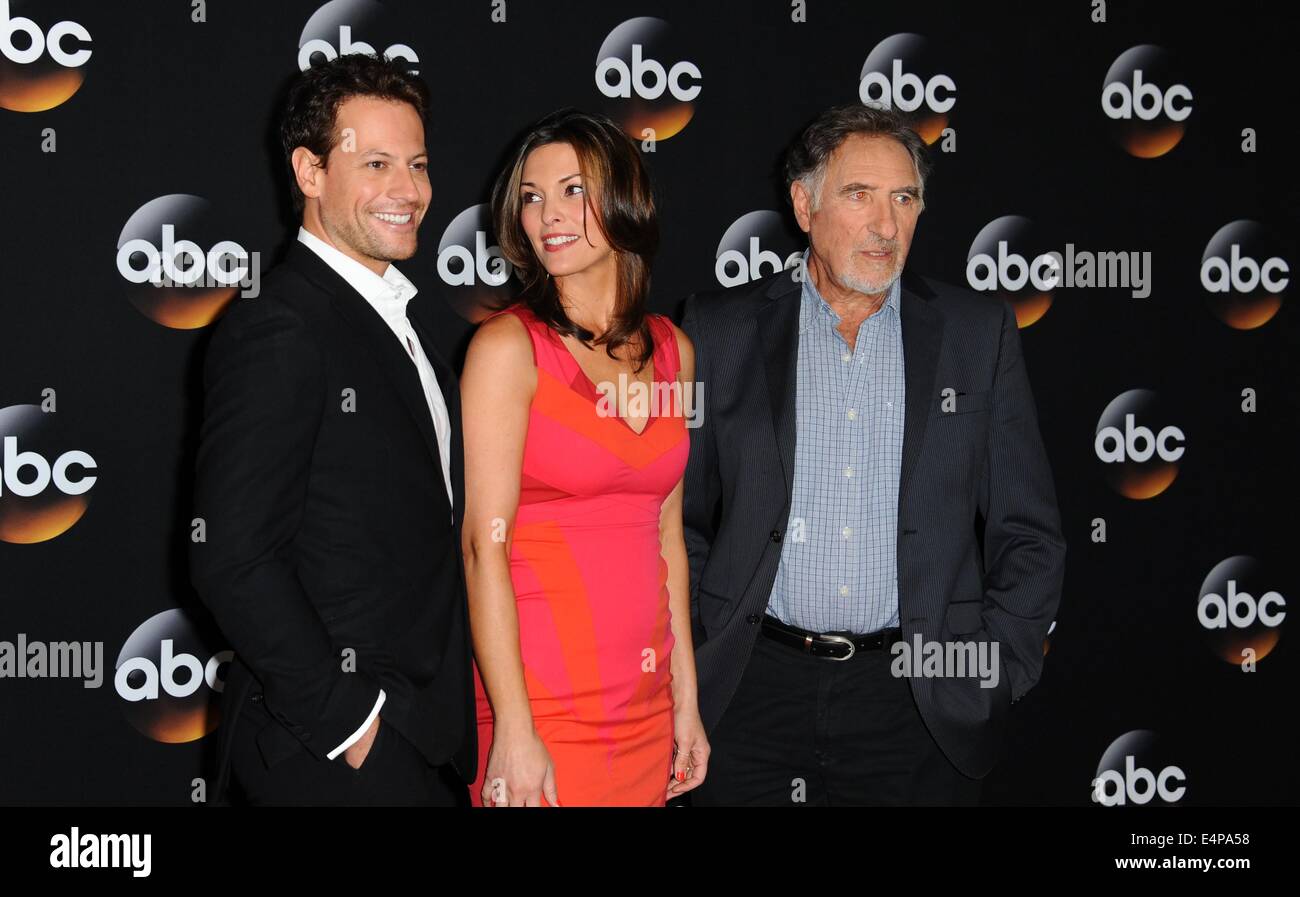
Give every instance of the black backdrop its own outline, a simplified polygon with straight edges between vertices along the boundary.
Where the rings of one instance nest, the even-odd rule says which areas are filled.
[[[979,233],[1009,235],[1009,249],[1151,252],[1150,296],[1134,299],[1130,289],[1058,287],[1038,319],[1031,288],[1013,294],[1070,550],[1063,602],[1040,684],[1016,709],[1004,759],[985,787],[986,803],[1088,804],[1099,770],[1177,767],[1181,804],[1294,803],[1294,649],[1283,632],[1294,585],[1296,311],[1263,291],[1214,299],[1202,282],[1202,259],[1218,231],[1235,221],[1259,222],[1228,232],[1256,262],[1297,260],[1290,101],[1295,77],[1282,78],[1285,34],[1261,6],[1235,2],[1203,23],[1187,5],[1110,4],[1058,3],[667,2],[370,2],[9,0],[10,23],[28,17],[60,55],[91,50],[79,66],[51,56],[19,63],[30,38],[12,33],[0,58],[0,194],[4,201],[4,274],[0,294],[0,435],[53,463],[69,450],[90,454],[94,486],[68,499],[53,484],[31,499],[0,479],[0,803],[191,803],[215,718],[206,682],[135,702],[165,639],[203,664],[227,646],[205,626],[184,567],[202,352],[211,328],[167,326],[117,264],[127,222],[149,201],[180,193],[207,201],[173,206],[175,233],[207,247],[232,239],[270,266],[292,230],[285,181],[271,138],[275,111],[310,19],[380,48],[407,44],[436,99],[428,139],[434,194],[417,257],[400,266],[422,291],[415,301],[439,328],[442,352],[460,361],[480,294],[439,277],[439,243],[455,217],[481,202],[511,140],[531,120],[563,104],[607,111],[637,130],[651,120],[660,138],[645,158],[655,179],[664,242],[654,270],[653,309],[673,313],[687,292],[714,287],[723,234],[746,213],[771,209],[785,218],[740,231],[783,256],[801,248],[774,173],[782,146],[822,107],[857,99],[864,60],[901,45],[900,72],[951,78],[950,108],[909,266],[949,282],[967,283],[967,260]],[[669,136],[685,107],[667,96],[642,104],[601,94],[595,78],[599,52],[613,30],[638,16],[662,19],[622,29],[669,72],[681,60],[696,66],[677,86],[698,87],[685,128]],[[1144,83],[1187,85],[1191,110],[1173,147],[1164,113],[1121,134],[1101,106],[1109,71],[1128,49],[1143,46]],[[1170,464],[1105,465],[1093,437],[1127,410],[1152,431],[1178,426],[1186,453]],[[12,663],[20,642],[103,642],[104,676],[96,689],[73,677],[18,677]],[[1267,610],[1270,624],[1209,630],[1197,618],[1203,592],[1225,593],[1230,575]],[[181,321],[204,301],[180,293],[171,301]],[[161,247],[160,216],[134,220]],[[1255,671],[1241,670],[1241,647],[1256,650]],[[1018,227],[985,227],[1010,214],[1029,219]],[[914,32],[925,44],[885,40]],[[115,666],[136,669],[116,685]]]

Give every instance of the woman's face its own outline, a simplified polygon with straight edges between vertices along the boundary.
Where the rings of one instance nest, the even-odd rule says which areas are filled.
[[[594,266],[611,263],[614,253],[601,232],[594,194],[587,191],[595,185],[584,184],[575,150],[568,143],[554,143],[538,147],[530,152],[524,162],[521,187],[521,224],[537,255],[551,276],[558,278],[589,270]]]

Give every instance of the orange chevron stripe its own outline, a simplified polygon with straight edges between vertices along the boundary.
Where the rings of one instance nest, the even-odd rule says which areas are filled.
[[[667,564],[661,554],[659,573],[660,593],[663,599],[659,603],[653,631],[653,642],[651,646],[656,652],[654,673],[644,672],[628,704],[626,716],[634,718],[651,714],[656,710],[651,704],[652,699],[656,697],[659,689],[670,672],[671,664],[671,652],[666,656],[658,656],[661,647],[667,645],[671,631],[671,613],[666,592]]]
[[[514,547],[528,564],[550,608],[562,654],[570,693],[574,695],[574,711],[578,719],[599,720],[606,715],[601,697],[602,685],[596,654],[576,650],[597,644],[597,637],[584,581],[561,528],[554,520],[516,526]]]
[[[669,630],[669,616],[666,612],[656,626],[656,645],[655,672],[644,672],[627,704],[625,719],[641,720],[650,716],[662,709],[656,705],[662,700],[660,690],[666,683],[671,681],[671,650],[665,656],[659,656],[659,646],[667,645],[667,630]]]
[[[686,437],[685,420],[680,417],[662,417],[639,436],[618,418],[598,416],[595,404],[543,369],[538,368],[538,389],[532,405],[533,410],[605,448],[629,466],[639,470],[652,463]]]

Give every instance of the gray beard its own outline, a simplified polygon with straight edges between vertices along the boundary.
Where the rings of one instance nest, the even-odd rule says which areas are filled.
[[[847,273],[841,280],[841,286],[866,295],[876,295],[884,293],[889,290],[901,275],[901,269],[891,272],[886,278],[876,281],[870,281]]]

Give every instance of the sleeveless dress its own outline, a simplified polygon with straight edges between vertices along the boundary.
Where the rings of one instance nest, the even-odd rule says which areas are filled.
[[[521,652],[534,726],[553,759],[559,805],[664,805],[674,751],[670,662],[672,647],[666,561],[662,558],[659,531],[661,505],[683,475],[688,453],[688,437],[680,406],[650,403],[650,417],[640,435],[611,409],[605,417],[598,413],[600,394],[559,337],[521,303],[497,313],[517,315],[530,333],[538,376],[524,448],[520,496],[510,551],[510,571],[518,610]],[[676,340],[666,317],[647,315],[654,340],[653,364],[655,384],[674,384],[680,365]],[[490,704],[475,665],[479,745],[477,784],[470,789],[473,803],[480,806],[493,725]]]

